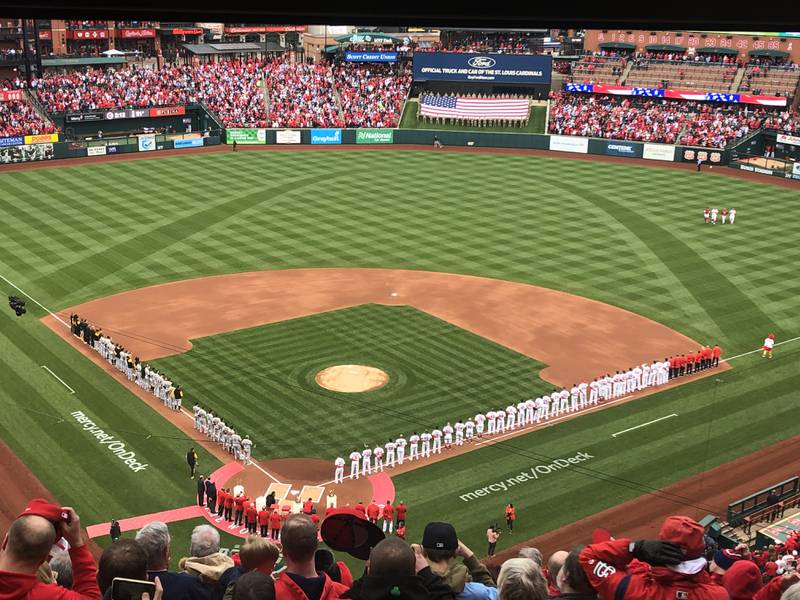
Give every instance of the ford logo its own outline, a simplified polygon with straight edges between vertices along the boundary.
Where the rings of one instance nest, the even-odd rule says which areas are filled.
[[[468,64],[473,68],[486,69],[490,68],[496,64],[496,60],[490,57],[484,56],[477,56],[479,57],[474,57],[468,60]]]

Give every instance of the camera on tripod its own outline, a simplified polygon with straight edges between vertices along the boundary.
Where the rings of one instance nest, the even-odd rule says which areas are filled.
[[[16,296],[9,296],[9,305],[15,312],[18,317],[21,316],[27,312],[25,308],[25,301],[20,298]]]

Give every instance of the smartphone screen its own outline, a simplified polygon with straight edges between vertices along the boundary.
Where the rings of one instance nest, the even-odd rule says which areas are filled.
[[[155,593],[155,583],[143,580],[137,580],[121,578],[114,578],[112,584],[112,592],[111,596],[112,600],[141,600],[143,593],[147,592],[152,600]]]

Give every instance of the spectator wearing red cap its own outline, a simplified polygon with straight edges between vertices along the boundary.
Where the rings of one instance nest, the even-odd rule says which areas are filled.
[[[97,581],[97,569],[93,558],[82,538],[79,517],[72,508],[58,506],[41,499],[37,499],[30,502],[26,508],[11,525],[0,548],[0,599],[7,600],[22,598],[29,600],[99,600],[101,596]],[[73,590],[68,590],[53,584],[45,584],[38,581],[36,575],[40,566],[48,557],[52,547],[59,537],[64,537],[70,546],[69,552],[73,571]]]
[[[763,586],[761,574],[755,563],[746,560],[738,561],[729,568],[723,577],[724,586],[732,600],[779,600],[783,592],[789,587],[800,580],[800,576],[794,573],[772,579],[767,586]]]
[[[661,528],[658,540],[643,540],[635,541],[625,538],[589,545],[580,554],[580,562],[593,588],[604,598],[624,598],[628,600],[674,600],[678,598],[690,598],[694,600],[728,600],[728,595],[724,588],[713,583],[705,570],[706,560],[702,557],[705,551],[704,528],[695,521],[685,516],[674,516],[666,519]],[[624,570],[635,558],[647,564],[649,569],[637,569],[637,573],[627,574]]]

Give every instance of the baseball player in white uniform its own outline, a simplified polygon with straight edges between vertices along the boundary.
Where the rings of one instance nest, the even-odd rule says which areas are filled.
[[[250,464],[251,454],[253,443],[246,434],[241,442],[242,456],[242,460],[245,466]]]
[[[364,478],[372,474],[372,450],[367,447],[362,452],[362,469],[361,474]]]
[[[536,410],[537,408],[535,400],[531,398],[525,401],[525,421],[528,425],[534,423],[534,419],[536,414]]]
[[[641,373],[640,382],[638,388],[638,392],[646,388],[648,384],[649,375],[650,371],[650,365],[644,362],[641,366]]]
[[[233,453],[236,460],[240,459],[242,448],[241,444],[242,440],[241,436],[237,435],[239,434],[235,432],[231,437],[231,441]]]
[[[598,404],[599,390],[599,385],[596,379],[589,384],[589,397],[588,404]]]
[[[208,411],[206,418],[204,422],[204,426],[203,433],[208,437],[212,427],[212,423],[214,418],[213,411]]]
[[[198,404],[193,405],[194,423],[194,427],[197,431],[198,430],[200,429],[199,425],[200,415],[200,411],[202,410]]]
[[[405,449],[407,442],[402,433],[396,441],[396,447],[397,461],[399,465],[403,464],[405,456]]]
[[[386,467],[394,467],[396,458],[396,443],[390,439],[385,445],[386,453]]]
[[[650,387],[656,385],[658,381],[659,377],[660,363],[656,361],[653,361],[650,366],[649,371],[649,375],[647,384],[649,388]]]
[[[501,433],[505,432],[506,426],[506,414],[505,410],[499,410],[495,412],[495,430],[497,433]]]
[[[711,220],[712,224],[716,224],[717,219],[719,210],[716,208],[712,208],[711,211]]]
[[[517,411],[517,427],[523,427],[527,425],[526,405],[524,400],[517,403],[516,407]]]
[[[444,435],[444,441],[445,447],[449,449],[451,447],[453,439],[453,428],[449,422],[442,428]]]
[[[496,415],[495,411],[490,411],[486,413],[487,425],[487,434],[492,435],[496,432]]]
[[[419,453],[418,453],[420,437],[415,431],[409,438],[410,445],[409,446],[410,450],[410,454],[409,459],[414,460],[419,458]]]
[[[551,399],[550,395],[546,394],[540,397],[540,401],[539,413],[536,421],[541,421],[542,419],[549,420],[550,416],[550,403]]]
[[[477,436],[482,437],[483,435],[485,422],[487,417],[482,413],[478,413],[474,418]]]
[[[468,419],[464,426],[465,438],[468,443],[474,437],[475,433],[475,429],[476,425],[473,419]]]
[[[587,399],[588,385],[586,382],[582,382],[578,385],[579,393],[579,408],[585,408],[587,405],[588,397]]]
[[[560,400],[560,407],[559,409],[561,413],[566,413],[570,412],[569,405],[570,392],[563,388],[559,394]]]
[[[579,407],[580,390],[577,384],[574,384],[570,391],[570,411],[574,412],[578,411]]]
[[[454,425],[455,437],[455,442],[456,446],[462,446],[464,441],[464,425],[460,420]]]
[[[351,468],[350,479],[358,479],[359,477],[360,466],[361,458],[361,453],[354,449],[351,453],[349,457],[351,461]]]
[[[385,452],[383,447],[379,445],[373,449],[374,463],[374,469],[376,473],[383,472],[384,468],[384,464],[383,459]]]
[[[430,456],[431,442],[432,436],[429,432],[424,432],[420,435],[421,443],[421,457],[426,458]]]
[[[335,468],[334,483],[343,483],[344,477],[344,472],[345,460],[341,457],[337,457],[335,460]]]
[[[729,211],[729,216],[730,224],[734,224],[736,213],[736,209],[732,207]]]
[[[506,423],[508,430],[513,431],[516,427],[516,422],[517,408],[513,405],[509,405],[506,409]]]
[[[432,453],[436,454],[440,454],[442,450],[442,437],[443,435],[442,431],[438,429],[434,429],[431,433],[433,441],[432,442]]]

